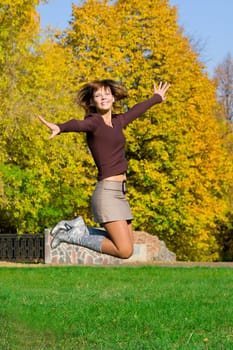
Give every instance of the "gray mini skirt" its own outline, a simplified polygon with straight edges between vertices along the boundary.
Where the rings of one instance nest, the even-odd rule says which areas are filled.
[[[101,224],[114,221],[119,221],[123,220],[130,221],[133,219],[130,208],[129,204],[126,198],[126,183],[124,180],[123,182],[115,181],[103,180],[98,182],[93,193],[91,203],[94,221]]]

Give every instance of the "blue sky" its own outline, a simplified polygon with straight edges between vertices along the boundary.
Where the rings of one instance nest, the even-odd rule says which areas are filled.
[[[233,0],[170,0],[170,5],[178,7],[178,19],[179,23],[184,29],[186,34],[193,38],[194,42],[197,42],[199,48],[201,61],[205,63],[210,76],[212,76],[216,66],[224,60],[228,53],[230,53],[233,59]],[[45,28],[48,24],[59,29],[63,29],[68,26],[68,22],[71,17],[71,10],[72,3],[78,4],[79,0],[49,0],[49,3],[38,7],[41,18],[41,27]]]

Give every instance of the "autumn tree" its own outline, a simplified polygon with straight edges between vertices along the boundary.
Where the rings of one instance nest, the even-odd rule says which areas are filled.
[[[0,92],[0,155],[1,169],[5,163],[11,163],[11,154],[8,154],[7,149],[11,142],[19,126],[19,120],[15,112],[20,110],[22,104],[21,85],[25,70],[25,64],[23,64],[28,58],[30,50],[33,46],[33,39],[39,30],[39,19],[35,8],[39,1],[6,1],[2,0],[0,8],[0,22],[1,26],[0,37],[0,67],[1,71]],[[8,199],[5,193],[5,185],[0,172],[0,202],[1,220],[3,220],[6,207],[8,203]],[[6,217],[6,222],[9,220]]]
[[[215,80],[217,85],[217,91],[218,99],[223,108],[225,118],[230,121],[233,121],[233,62],[232,58],[230,54],[228,54],[222,63],[221,63],[216,67],[214,77]]]
[[[224,60],[216,67],[214,76],[214,80],[216,84],[217,88],[217,97],[221,107],[219,113],[220,119],[219,117],[220,122],[224,124],[224,131],[223,135],[224,139],[224,144],[227,150],[228,154],[228,158],[233,164],[233,135],[232,131],[233,111],[233,62],[232,58],[229,53]],[[221,233],[218,238],[221,249],[221,253],[224,260],[233,260],[233,238],[232,234],[233,230],[233,223],[232,219],[233,215],[233,186],[232,181],[229,181],[228,194],[229,208],[229,212],[227,213],[228,221],[224,223],[219,223],[219,229]]]
[[[89,201],[90,191],[88,186],[93,183],[95,176],[91,173],[90,177],[85,177],[86,167],[92,170],[93,162],[87,150],[82,137],[77,139],[74,135],[70,135],[66,138],[58,138],[52,142],[48,142],[48,131],[38,122],[36,115],[42,114],[51,120],[58,120],[64,118],[78,117],[77,106],[75,102],[77,72],[72,62],[73,56],[69,49],[61,47],[56,41],[54,35],[41,40],[38,34],[39,21],[35,11],[36,2],[28,1],[19,1],[11,3],[3,7],[5,11],[2,21],[5,34],[1,41],[2,45],[2,63],[3,79],[0,88],[1,101],[0,134],[1,159],[0,170],[0,225],[1,229],[11,227],[19,233],[34,232],[42,232],[44,228],[48,227],[62,218],[75,215],[77,209],[85,217],[89,211]],[[9,30],[9,24],[12,20],[12,26]]]
[[[0,38],[0,59],[1,79],[0,86],[1,92],[0,96],[1,108],[1,117],[7,112],[11,113],[14,108],[14,99],[18,91],[22,82],[21,77],[23,78],[25,72],[23,70],[23,61],[25,62],[29,56],[30,52],[33,48],[33,42],[35,37],[39,31],[39,18],[34,6],[38,5],[38,0],[31,0],[5,1],[1,1],[0,14],[0,23],[1,27]]]
[[[231,178],[232,168],[222,145],[221,130],[215,117],[217,106],[214,86],[204,71],[204,66],[199,60],[197,53],[193,51],[188,38],[184,36],[182,30],[178,27],[176,9],[170,7],[167,0],[149,0],[142,2],[138,0],[125,1],[121,0],[114,2],[89,0],[78,6],[73,5],[71,29],[67,30],[63,38],[65,46],[72,47],[79,73],[77,82],[103,77],[110,77],[121,81],[128,87],[130,97],[121,108],[127,108],[151,95],[153,81],[169,81],[172,85],[165,103],[152,109],[126,129],[128,143],[127,154],[129,161],[128,179],[129,183],[129,196],[135,219],[134,224],[136,229],[144,229],[163,238],[180,259],[205,260],[214,260],[219,258],[219,249],[216,238],[217,230],[216,219],[225,220],[224,214],[227,208],[226,189]]]

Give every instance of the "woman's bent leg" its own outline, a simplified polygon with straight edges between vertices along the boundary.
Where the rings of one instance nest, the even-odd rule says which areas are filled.
[[[102,253],[108,254],[117,257],[125,259],[129,258],[133,253],[133,237],[132,224],[125,221],[113,221],[115,222],[110,222],[103,224],[104,227],[108,234],[110,239],[106,238],[103,240],[101,249]]]
[[[120,221],[116,221],[110,222],[103,224],[105,230],[94,228],[87,227],[84,223],[84,221],[79,218],[69,222],[69,225],[65,220],[56,225],[53,231],[53,239],[50,246],[54,249],[62,242],[79,245],[90,249],[117,257],[125,259],[130,257],[133,253],[133,234],[131,222],[128,222],[124,220]]]

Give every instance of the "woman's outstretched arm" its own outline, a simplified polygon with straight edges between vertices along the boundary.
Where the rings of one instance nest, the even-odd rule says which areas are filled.
[[[90,116],[88,116],[83,120],[72,119],[66,122],[61,124],[57,124],[51,123],[45,120],[42,116],[38,116],[41,122],[47,126],[51,131],[52,133],[49,139],[51,139],[57,135],[61,133],[68,132],[93,132],[96,128],[101,117],[100,115],[96,114],[90,114]]]
[[[128,125],[131,122],[142,115],[150,108],[156,104],[163,102],[166,98],[166,93],[170,86],[170,84],[166,82],[164,84],[160,81],[158,88],[154,82],[154,92],[153,96],[149,99],[139,103],[135,105],[131,108],[125,113],[123,115],[122,122],[124,127]]]

